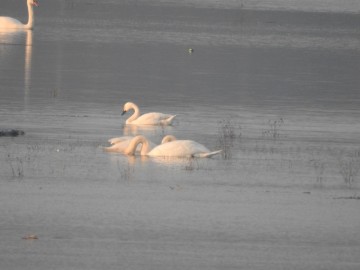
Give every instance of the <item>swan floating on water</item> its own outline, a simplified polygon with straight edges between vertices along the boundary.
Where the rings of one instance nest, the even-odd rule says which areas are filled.
[[[19,20],[9,17],[0,16],[0,29],[22,29],[26,30],[33,29],[34,23],[34,15],[33,6],[39,6],[38,1],[36,0],[27,0],[28,14],[28,20],[27,24],[22,24]]]
[[[108,142],[112,145],[109,147],[104,147],[104,150],[110,152],[117,152],[124,153],[124,152],[129,145],[131,141],[135,136],[123,136],[121,137],[117,137],[109,139]],[[172,135],[168,135],[164,136],[161,142],[161,144],[162,144],[176,140],[176,137]],[[149,151],[155,147],[156,147],[156,144],[151,141],[147,139],[149,145],[147,151]],[[139,151],[140,153],[141,146],[139,143],[136,147],[135,151]]]
[[[173,115],[156,112],[153,112],[140,115],[140,111],[138,106],[132,102],[128,102],[124,105],[122,115],[123,115],[128,111],[132,109],[135,112],[126,120],[126,124],[143,125],[171,125],[176,115]]]
[[[191,140],[176,140],[165,143],[154,147],[155,148],[150,149],[150,145],[148,140],[142,135],[138,135],[133,138],[130,142],[127,148],[124,150],[124,154],[130,155],[134,155],[137,148],[140,143],[141,145],[140,154],[155,157],[210,157],[214,155],[219,154],[223,150],[211,151],[201,144]]]

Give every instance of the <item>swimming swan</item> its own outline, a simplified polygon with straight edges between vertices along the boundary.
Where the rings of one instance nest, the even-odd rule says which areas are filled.
[[[16,19],[9,17],[5,17],[1,16],[0,19],[0,30],[1,28],[10,29],[25,29],[30,30],[28,29],[33,29],[34,23],[34,15],[33,6],[39,6],[38,1],[36,0],[27,0],[28,14],[28,21],[26,25],[22,23]]]
[[[141,155],[145,155],[155,157],[210,157],[214,155],[218,154],[223,150],[214,151],[212,152],[204,146],[194,141],[190,140],[177,140],[168,142],[157,146],[150,150],[149,142],[144,136],[138,135],[131,140],[128,146],[124,151],[125,154],[130,155],[134,155],[136,149],[139,144],[143,144],[140,151]]]
[[[104,150],[110,152],[118,152],[123,153],[130,143],[134,136],[123,136],[121,137],[117,137],[109,139],[108,142],[112,145],[109,147],[104,147]],[[176,140],[176,137],[172,135],[167,135],[165,136],[164,136],[161,142],[161,144]],[[148,152],[152,149],[157,145],[149,140],[148,141],[149,145]],[[139,143],[136,148],[136,152],[141,150],[141,146]]]
[[[128,102],[124,105],[122,115],[123,115],[129,110],[133,109],[134,113],[126,120],[126,124],[143,125],[171,125],[173,120],[176,116],[177,115],[172,115],[155,112],[148,113],[141,115],[140,116],[140,111],[138,106],[132,102]]]

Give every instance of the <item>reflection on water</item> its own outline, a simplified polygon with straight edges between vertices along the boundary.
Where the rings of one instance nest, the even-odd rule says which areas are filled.
[[[123,130],[123,135],[126,136],[133,136],[141,134],[147,136],[162,136],[166,134],[171,134],[171,131],[172,133],[174,127],[172,126],[161,126],[141,125],[124,125]]]
[[[5,29],[0,29],[0,46],[1,58],[8,57],[15,57],[17,56],[13,56],[16,54],[15,49],[17,46],[21,46],[26,42],[26,38],[27,30],[9,29],[3,28]]]
[[[0,46],[1,56],[8,58],[7,61],[11,62],[15,62],[15,60],[18,60],[19,55],[16,53],[18,46],[24,46],[24,53],[22,58],[24,63],[24,103],[27,104],[28,99],[30,95],[31,83],[32,56],[33,50],[33,30],[11,29],[1,29],[0,34],[0,44],[4,46]]]
[[[117,167],[120,169],[122,166],[123,168],[123,161],[121,160],[124,156],[123,154],[115,153],[107,153],[111,163],[113,167]],[[127,157],[128,165],[133,165],[138,161],[136,160],[141,159],[134,156],[125,156]]]
[[[63,48],[61,45],[62,44],[57,44],[56,53],[56,61],[57,63],[55,69],[55,81],[56,83],[52,93],[52,97],[55,98],[56,98],[61,94],[63,75],[62,69],[63,67],[63,63],[62,63],[64,55]]]
[[[169,166],[173,166],[176,165],[180,166],[184,166],[190,170],[194,167],[192,166],[195,165],[199,164],[199,158],[181,157],[151,157],[152,161],[158,164]]]
[[[24,82],[24,93],[25,105],[27,102],[27,100],[29,96],[31,87],[31,75],[32,59],[32,55],[33,33],[31,30],[27,30],[26,32],[26,36],[25,55],[25,63]]]

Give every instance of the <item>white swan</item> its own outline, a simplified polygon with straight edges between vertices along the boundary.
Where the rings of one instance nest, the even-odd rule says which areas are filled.
[[[131,139],[135,137],[133,136],[124,136],[120,137],[115,137],[108,140],[108,142],[112,145],[125,142],[130,142]]]
[[[212,152],[204,146],[194,141],[190,140],[177,140],[168,142],[157,146],[150,150],[149,142],[143,135],[138,135],[133,138],[130,142],[128,146],[124,151],[125,154],[130,155],[134,155],[137,148],[140,143],[142,146],[140,152],[141,155],[145,155],[155,157],[210,157],[217,154],[221,153],[222,150],[214,151]]]
[[[142,115],[140,115],[140,111],[138,106],[132,102],[128,102],[124,105],[122,115],[123,115],[129,110],[133,109],[134,113],[126,120],[126,124],[143,125],[171,125],[176,115],[165,114],[156,112],[147,113]]]
[[[10,29],[33,29],[34,23],[34,15],[33,6],[37,6],[39,5],[37,0],[27,0],[28,14],[28,21],[26,25],[22,23],[16,19],[9,17],[5,17],[1,16],[0,19],[0,30],[1,28]]]
[[[108,142],[112,145],[109,147],[104,147],[104,150],[110,152],[118,152],[123,153],[125,150],[129,145],[134,136],[124,136],[120,137],[117,137],[109,139]],[[161,142],[161,144],[176,140],[176,137],[172,135],[167,135],[165,136],[164,136]],[[147,151],[149,151],[154,148],[157,145],[149,140],[147,140],[149,145]],[[141,151],[141,146],[139,143],[136,147],[135,151]]]

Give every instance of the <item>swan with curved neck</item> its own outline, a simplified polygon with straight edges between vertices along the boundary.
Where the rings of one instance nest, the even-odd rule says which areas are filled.
[[[134,110],[134,113],[126,120],[126,124],[143,125],[171,125],[176,115],[164,114],[165,113],[154,112],[143,114],[141,116],[139,108],[135,103],[131,102],[128,102],[124,104],[122,115],[124,115],[127,111],[132,110]]]
[[[33,29],[34,25],[34,14],[33,7],[36,6],[36,7],[39,5],[37,0],[27,0],[28,14],[28,20],[27,24],[22,24],[19,20],[9,17],[5,17],[1,16],[0,19],[0,29],[4,28],[7,29],[23,29],[28,30]]]
[[[132,139],[130,140],[129,144],[124,151],[124,154],[129,155],[134,155],[137,148],[139,144],[141,144],[140,153],[140,155],[146,155],[150,150],[149,142],[145,137],[141,135],[137,135]]]
[[[218,154],[222,152],[222,150],[212,151],[212,152],[203,145],[191,140],[178,140],[172,141],[159,145],[155,147],[151,150],[149,148],[149,143],[147,139],[142,135],[138,135],[133,138],[130,142],[128,146],[124,151],[124,154],[130,155],[134,155],[137,147],[141,144],[140,154],[155,157],[210,157],[214,155]]]
[[[125,150],[129,145],[134,136],[121,136],[123,137],[118,137],[109,139],[108,142],[112,145],[109,147],[104,147],[104,150],[108,152],[119,152],[121,153],[125,151]],[[167,135],[165,136],[164,136],[161,142],[161,144],[176,140],[176,137],[172,135]],[[155,147],[157,145],[149,140],[148,139],[149,146],[147,150],[148,151],[149,151]],[[141,144],[137,145],[135,151],[141,151]]]

